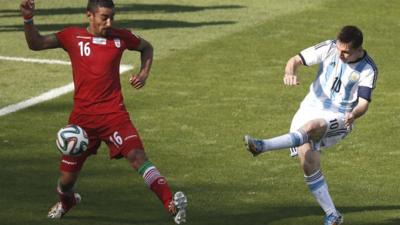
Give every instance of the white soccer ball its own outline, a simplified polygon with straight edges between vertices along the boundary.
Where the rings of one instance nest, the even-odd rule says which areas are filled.
[[[60,129],[57,134],[56,144],[58,149],[63,155],[72,156],[78,156],[85,152],[88,146],[89,142],[87,133],[79,126],[70,124]]]

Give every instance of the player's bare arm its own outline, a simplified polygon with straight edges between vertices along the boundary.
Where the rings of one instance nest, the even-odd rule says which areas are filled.
[[[285,73],[283,81],[285,85],[291,86],[295,85],[299,85],[299,82],[297,76],[297,71],[300,66],[301,64],[302,66],[302,61],[299,55],[296,55],[289,59],[286,65],[285,69]]]
[[[346,114],[345,119],[345,126],[348,127],[358,118],[365,114],[367,112],[369,105],[369,101],[363,98],[359,97],[358,100],[358,102],[356,106],[352,111],[352,112]]]
[[[153,55],[153,48],[151,44],[147,41],[141,38],[140,39],[140,45],[134,50],[140,51],[141,53],[141,67],[139,73],[135,75],[132,75],[129,81],[132,86],[137,89],[139,89],[143,87],[150,73],[151,65],[152,67]]]
[[[35,51],[54,48],[60,47],[60,45],[55,35],[55,34],[46,35],[42,36],[39,32],[37,28],[34,24],[33,19],[35,8],[35,4],[34,0],[22,0],[20,6],[20,10],[22,15],[24,19],[24,28],[26,40],[28,45],[30,49]]]

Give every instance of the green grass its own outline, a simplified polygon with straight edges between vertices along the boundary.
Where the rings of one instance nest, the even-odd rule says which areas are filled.
[[[314,76],[316,68],[301,68],[301,86],[290,88],[282,86],[283,70],[287,59],[304,48],[323,40],[334,37],[338,29],[345,24],[358,24],[365,33],[365,46],[378,65],[380,72],[370,111],[356,125],[354,132],[340,144],[323,153],[322,166],[332,196],[337,206],[345,215],[345,224],[358,225],[395,225],[400,223],[399,170],[397,164],[399,159],[397,134],[399,118],[397,61],[397,46],[400,6],[396,1],[374,1],[370,0],[348,1],[226,1],[160,1],[149,3],[138,1],[117,15],[117,20],[131,20],[133,28],[137,19],[138,33],[152,42],[156,50],[156,59],[151,76],[145,88],[139,91],[132,90],[125,81],[129,75],[122,74],[125,102],[142,137],[149,156],[168,180],[173,190],[184,190],[190,199],[189,224],[202,224],[235,225],[250,224],[259,225],[322,224],[322,211],[307,190],[297,160],[289,157],[287,151],[264,154],[254,159],[243,150],[242,137],[246,132],[263,138],[287,132],[292,117]],[[110,225],[141,224],[168,224],[172,223],[152,193],[147,190],[141,178],[132,171],[124,160],[107,160],[107,149],[103,146],[98,155],[87,161],[76,189],[83,195],[83,202],[62,221],[48,221],[45,217],[48,207],[57,200],[55,190],[59,155],[55,149],[54,138],[56,131],[65,124],[72,105],[72,93],[56,99],[4,117],[0,117],[0,181],[0,218],[3,224],[89,224]],[[59,86],[70,81],[70,69],[66,66],[40,66],[33,64],[20,64],[0,61],[0,107],[40,93],[45,89]],[[5,27],[20,25],[20,18],[13,16],[0,21],[1,44],[0,55],[4,55],[67,60],[66,54],[59,50],[32,53],[25,48],[22,31],[1,31]],[[67,7],[63,12],[38,16],[37,20],[47,24],[59,24],[48,28],[48,32],[65,24],[65,17],[74,24],[85,20],[76,9],[82,5],[77,0],[67,6],[58,1],[51,1],[53,5],[45,6],[43,2],[37,3],[39,8],[52,8],[44,13]],[[137,55],[126,53],[123,63],[137,62]],[[17,4],[6,2],[5,9],[14,9]],[[215,25],[193,25],[219,22]],[[122,5],[129,1],[117,1]]]

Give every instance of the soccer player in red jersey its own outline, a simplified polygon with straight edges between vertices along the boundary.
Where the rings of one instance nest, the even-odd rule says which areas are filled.
[[[52,219],[62,218],[72,207],[81,201],[80,195],[74,192],[74,187],[82,167],[88,156],[96,153],[102,141],[108,145],[110,158],[126,158],[130,164],[144,179],[149,188],[155,193],[169,213],[173,215],[174,221],[178,224],[185,222],[187,201],[186,197],[182,192],[178,192],[173,196],[166,180],[149,160],[146,155],[138,133],[130,119],[124,104],[121,89],[119,69],[121,58],[124,50],[140,51],[141,57],[141,67],[138,73],[131,76],[129,82],[134,88],[139,89],[143,87],[151,69],[153,57],[153,49],[150,43],[126,29],[117,29],[112,26],[115,12],[113,0],[89,0],[87,6],[87,17],[89,21],[89,27],[68,27],[56,33],[41,36],[33,21],[35,9],[34,0],[22,0],[20,8],[24,21],[24,28],[26,40],[29,48],[35,51],[57,48],[63,48],[68,54],[72,63],[73,79],[75,88],[73,109],[69,118],[69,124],[75,124],[80,126],[89,134],[89,146],[85,153],[78,157],[62,156],[60,164],[60,177],[57,189],[59,196],[59,201],[49,210],[48,217]]]

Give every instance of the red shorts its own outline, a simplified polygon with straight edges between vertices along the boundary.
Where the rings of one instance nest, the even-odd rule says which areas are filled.
[[[130,119],[128,112],[117,112],[119,113],[114,113],[99,115],[84,115],[71,113],[69,120],[69,124],[73,124],[81,126],[87,133],[89,138],[89,145],[87,150],[81,155],[77,157],[74,157],[62,155],[60,165],[60,170],[67,172],[76,172],[80,171],[87,157],[93,154],[96,154],[99,147],[102,141],[106,143],[109,149],[110,158],[117,158],[126,157],[129,152],[136,149],[144,149],[141,140],[137,131]]]

